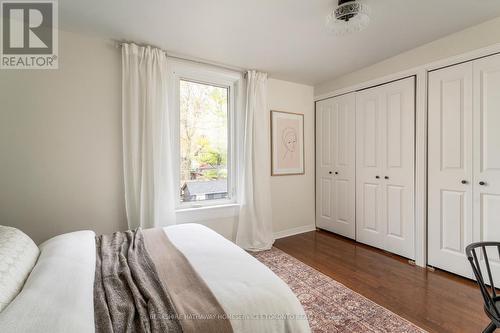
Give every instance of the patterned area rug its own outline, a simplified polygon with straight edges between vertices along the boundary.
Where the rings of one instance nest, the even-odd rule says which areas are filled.
[[[280,250],[274,247],[270,250],[252,254],[286,282],[302,304],[308,317],[312,332],[346,332],[359,333],[363,332],[418,333],[427,332],[381,306],[371,301],[329,277]]]

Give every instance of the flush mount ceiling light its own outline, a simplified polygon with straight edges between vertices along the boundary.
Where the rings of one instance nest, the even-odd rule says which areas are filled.
[[[370,11],[369,7],[364,3],[354,0],[338,0],[338,6],[327,17],[327,28],[333,33],[337,35],[343,35],[364,30],[368,25],[370,21],[370,16],[369,18]]]

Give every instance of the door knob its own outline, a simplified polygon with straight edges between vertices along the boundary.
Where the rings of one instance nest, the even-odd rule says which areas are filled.
[[[467,180],[462,180],[461,183],[465,185],[466,184],[468,183]]]
[[[381,178],[377,175],[377,176],[374,177],[377,179]]]
[[[487,184],[483,181],[481,181],[480,180],[479,185],[483,186]]]
[[[385,178],[386,180],[390,178],[388,176],[384,176],[384,180]]]

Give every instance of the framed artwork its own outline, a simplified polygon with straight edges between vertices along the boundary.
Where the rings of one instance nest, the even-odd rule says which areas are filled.
[[[278,111],[271,111],[271,164],[272,176],[291,175],[301,175],[305,173],[304,158],[304,115],[302,114]]]

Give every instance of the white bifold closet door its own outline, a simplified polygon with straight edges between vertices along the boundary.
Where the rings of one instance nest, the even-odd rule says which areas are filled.
[[[356,94],[356,240],[414,260],[414,168],[415,112],[415,82],[413,77],[364,90]]]
[[[465,256],[465,246],[473,241],[472,185],[472,164],[473,160],[472,141],[473,114],[472,110],[473,96],[473,66],[469,62],[429,73],[429,79],[428,140],[428,263],[433,266],[442,268],[467,277],[472,278],[472,271]]]
[[[500,241],[500,56],[496,55],[438,70],[429,74],[428,193],[428,264],[468,277],[472,277],[472,271],[464,253],[465,247],[472,242],[485,241]],[[489,257],[496,285],[500,285],[500,260],[497,251],[493,251]]]
[[[355,238],[355,95],[353,93],[317,102],[316,107],[316,189],[316,223],[318,227],[353,239]]]

